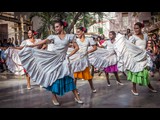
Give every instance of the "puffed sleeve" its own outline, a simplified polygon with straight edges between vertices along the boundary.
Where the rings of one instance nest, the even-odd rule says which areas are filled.
[[[47,40],[47,43],[54,43],[55,37],[55,35],[49,35],[47,38],[48,42]]]
[[[90,46],[95,45],[96,45],[96,42],[92,39],[94,38],[89,38],[89,42]]]
[[[69,34],[69,42],[76,42],[76,35],[74,34]]]
[[[24,42],[23,40],[20,46],[24,46],[28,44],[27,43],[25,39]]]

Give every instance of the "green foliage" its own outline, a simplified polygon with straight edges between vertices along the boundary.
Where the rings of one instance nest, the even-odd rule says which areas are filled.
[[[41,37],[44,38],[52,33],[51,26],[53,26],[54,20],[57,19],[61,19],[67,21],[69,23],[70,23],[67,30],[65,31],[68,31],[69,34],[74,27],[74,25],[79,26],[83,26],[87,28],[95,23],[96,21],[94,16],[96,15],[101,16],[98,18],[103,18],[103,12],[32,12],[30,16],[30,20],[32,20],[32,18],[36,16],[40,18],[42,22],[42,23],[41,27],[37,30],[40,34],[41,32]]]

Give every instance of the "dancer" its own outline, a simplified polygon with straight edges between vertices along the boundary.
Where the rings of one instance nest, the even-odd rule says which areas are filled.
[[[106,78],[108,85],[109,86],[110,86],[109,75],[109,73],[114,73],[114,74],[116,78],[116,83],[119,85],[125,85],[122,83],[121,82],[118,75],[118,71],[117,64],[109,66],[105,68],[104,69],[104,73],[105,71]],[[99,46],[99,47],[104,48],[107,50],[111,50],[114,49],[114,42],[116,37],[116,33],[114,31],[110,31],[109,34],[109,36],[110,40],[108,40],[101,44],[103,45]],[[118,59],[116,57],[113,59]]]
[[[149,90],[150,90],[153,92],[157,92],[151,85],[149,79],[149,77],[147,67],[151,66],[151,59],[147,53],[146,48],[147,37],[149,37],[145,34],[142,34],[142,24],[139,22],[137,22],[134,26],[134,28],[135,34],[130,37],[129,41],[122,35],[118,34],[116,38],[115,44],[114,48],[117,54],[118,58],[118,70],[120,71],[124,71],[128,70],[128,72],[127,79],[133,82],[133,87],[131,91],[133,94],[134,95],[139,95],[136,88],[136,84],[142,85],[144,86],[148,86]]]
[[[56,20],[54,24],[55,32],[56,30],[57,35],[51,35],[46,39],[33,45],[29,45],[20,51],[19,55],[22,63],[24,67],[28,72],[32,80],[38,84],[41,85],[48,90],[52,92],[52,101],[54,105],[60,105],[60,104],[57,98],[57,95],[63,96],[66,92],[72,91],[74,93],[76,102],[81,104],[84,102],[80,100],[79,94],[78,96],[77,92],[76,87],[74,83],[73,74],[73,73],[70,69],[69,57],[71,56],[79,50],[79,48],[75,41],[75,36],[72,34],[67,34],[64,30],[65,27],[67,27],[67,23],[63,21],[59,20]],[[52,51],[47,51],[35,49],[29,47],[33,47],[48,43],[51,42],[54,44]],[[73,42],[74,50],[68,55],[66,54],[68,49],[69,42]]]
[[[93,78],[90,72],[90,66],[88,58],[88,54],[96,50],[97,49],[96,44],[96,42],[92,40],[94,39],[92,38],[86,38],[85,35],[86,31],[87,33],[87,29],[83,27],[79,27],[76,32],[78,39],[77,37],[76,41],[79,47],[79,51],[74,56],[70,58],[71,66],[71,67],[74,72],[74,76],[75,80],[74,81],[76,86],[77,82],[77,79],[81,79],[88,80],[90,86],[93,93],[97,92],[96,91],[95,87],[94,89],[92,78]],[[88,52],[88,47],[91,46],[92,46],[92,50],[91,48]]]
[[[28,45],[32,45],[42,40],[40,39],[35,39],[34,35],[38,34],[33,30],[28,30],[28,38],[30,38],[25,40],[21,43],[20,47],[10,47],[6,53],[8,54],[7,65],[8,67],[13,73],[22,75],[24,74],[26,75],[27,83],[27,88],[28,90],[32,89],[30,82],[30,77],[26,70],[22,68],[24,67],[22,66],[20,61],[19,58],[18,52],[23,49],[24,46]],[[35,48],[39,49],[43,47],[41,46],[36,46]],[[18,69],[18,74],[17,72]]]

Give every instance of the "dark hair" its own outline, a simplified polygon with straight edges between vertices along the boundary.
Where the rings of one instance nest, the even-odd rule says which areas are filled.
[[[65,21],[60,20],[56,20],[55,19],[54,24],[57,23],[58,23],[65,28],[66,27],[68,27],[68,23]]]
[[[143,26],[145,25],[140,22],[138,22],[134,24],[138,26],[141,28],[145,27]]]
[[[127,29],[127,33],[129,31],[130,34],[130,29]]]
[[[101,36],[96,37],[99,38],[100,38],[101,41]]]
[[[87,33],[87,29],[84,27],[80,27],[76,28],[79,29],[85,33]]]
[[[154,36],[155,35],[157,39],[157,35],[158,34],[154,33],[151,35]]]
[[[35,35],[39,34],[35,31],[33,30],[32,30],[27,30],[30,31]]]
[[[113,31],[108,32],[111,33],[115,36],[116,36],[116,33]]]

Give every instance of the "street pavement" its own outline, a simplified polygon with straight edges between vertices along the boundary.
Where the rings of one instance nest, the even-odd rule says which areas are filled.
[[[25,76],[16,76],[11,73],[6,72],[0,73],[0,108],[160,108],[160,81],[158,81],[159,74],[156,72],[154,77],[150,77],[151,83],[153,86],[158,92],[159,93],[153,93],[146,87],[137,85],[137,89],[139,93],[139,96],[134,96],[131,92],[132,87],[132,83],[131,82],[126,80],[126,77],[121,73],[119,73],[120,78],[121,80],[124,84],[123,86],[115,84],[117,83],[113,74],[110,74],[110,78],[111,86],[107,86],[107,81],[106,81],[104,73],[100,76],[96,73],[94,76],[93,82],[95,87],[97,91],[96,93],[92,93],[88,81],[84,80],[78,80],[77,83],[78,90],[80,94],[81,100],[85,103],[83,104],[79,104],[75,102],[73,93],[71,92],[66,93],[64,96],[58,96],[58,99],[61,105],[59,106],[54,106],[52,102],[52,96],[51,92],[50,92],[36,84],[32,81],[31,84],[33,89],[29,90],[26,89],[26,83]]]

